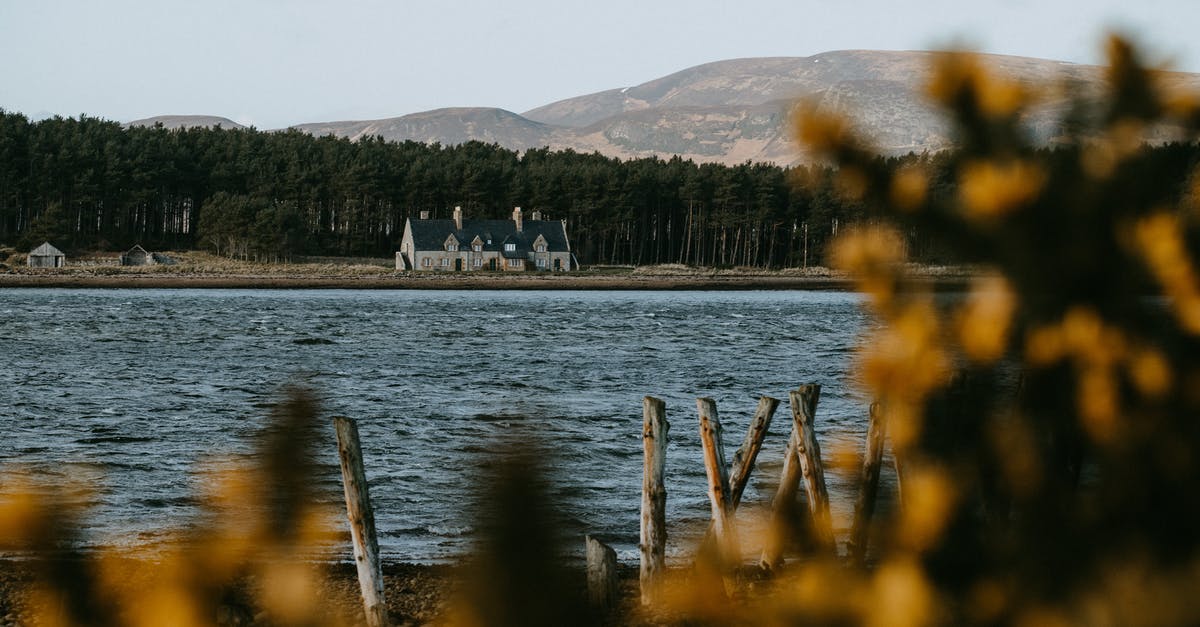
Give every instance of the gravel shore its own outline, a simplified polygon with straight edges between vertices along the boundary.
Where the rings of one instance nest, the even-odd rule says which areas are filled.
[[[441,615],[457,586],[454,567],[413,564],[390,564],[385,567],[385,593],[393,623],[397,625],[418,625],[433,622]],[[0,627],[42,625],[35,610],[31,587],[35,579],[35,566],[26,560],[0,560]],[[352,563],[313,566],[323,573],[323,588],[318,592],[320,605],[329,617],[344,624],[361,624],[362,609],[356,572]],[[273,620],[254,603],[258,583],[251,577],[243,577],[224,598],[212,620],[218,625],[269,625]],[[140,575],[134,567],[129,578],[129,587],[138,585]]]

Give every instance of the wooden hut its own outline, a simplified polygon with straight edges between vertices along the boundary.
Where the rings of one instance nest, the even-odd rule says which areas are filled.
[[[30,267],[53,268],[60,268],[65,266],[65,254],[47,241],[31,252],[28,256],[28,264]]]
[[[133,248],[120,256],[120,266],[135,266],[152,265],[156,264],[156,260],[154,256],[139,245],[135,245]]]

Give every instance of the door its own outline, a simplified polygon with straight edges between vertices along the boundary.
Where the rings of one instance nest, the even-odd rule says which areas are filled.
[[[462,271],[463,267],[463,259],[459,258],[455,260],[455,270],[458,271]]]

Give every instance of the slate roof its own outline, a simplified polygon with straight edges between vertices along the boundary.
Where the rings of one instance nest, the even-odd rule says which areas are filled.
[[[555,220],[522,220],[523,231],[518,233],[513,220],[497,220],[463,219],[463,229],[456,231],[454,219],[413,219],[409,221],[415,251],[428,250],[442,250],[448,235],[453,234],[463,247],[469,247],[472,240],[477,236],[483,241],[483,250],[505,252],[502,245],[507,241],[516,244],[516,250],[502,256],[524,258],[533,248],[533,244],[540,234],[547,242],[547,252],[566,252],[570,250],[563,222]]]
[[[45,242],[30,253],[29,256],[66,256],[63,252],[53,246],[49,242]]]

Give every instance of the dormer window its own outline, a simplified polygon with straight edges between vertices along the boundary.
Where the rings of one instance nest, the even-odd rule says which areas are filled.
[[[447,243],[446,248],[447,252],[457,252],[459,247],[457,243]]]
[[[538,244],[536,247],[536,252],[542,253],[546,252],[546,245],[544,244]]]
[[[504,250],[507,252],[514,252],[516,249],[516,244],[514,243],[506,243],[504,246]]]
[[[478,243],[474,243],[476,244],[473,244],[472,248],[474,252],[481,252],[482,248],[482,245]]]

